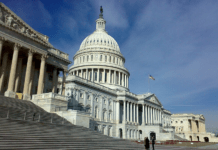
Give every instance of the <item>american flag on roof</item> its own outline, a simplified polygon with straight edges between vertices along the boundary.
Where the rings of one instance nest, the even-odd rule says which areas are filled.
[[[155,78],[153,76],[149,75],[149,78],[153,80],[155,80]]]

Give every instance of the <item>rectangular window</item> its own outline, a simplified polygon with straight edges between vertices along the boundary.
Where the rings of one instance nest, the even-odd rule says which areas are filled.
[[[92,72],[90,72],[90,80],[92,80]]]
[[[89,56],[87,56],[87,63],[89,60]]]
[[[94,79],[95,77],[95,81],[97,81],[97,71],[94,72],[95,76]]]
[[[100,72],[99,79],[99,81],[102,81],[102,72]]]
[[[102,61],[102,55],[100,55],[100,61]]]
[[[107,73],[105,73],[105,82],[107,82]]]
[[[105,62],[107,62],[107,56],[105,56]]]
[[[93,61],[93,55],[91,55],[91,61]]]

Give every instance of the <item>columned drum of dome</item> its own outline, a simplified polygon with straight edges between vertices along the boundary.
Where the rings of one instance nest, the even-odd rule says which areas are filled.
[[[113,37],[110,36],[105,30],[106,21],[104,20],[102,12],[101,13],[96,21],[96,30],[90,35],[85,38],[81,44],[79,51],[78,50],[73,59],[74,59],[74,64],[69,70],[69,74],[77,76],[100,84],[110,88],[115,89],[129,91],[128,82],[130,74],[128,70],[124,67],[125,59],[123,55],[121,54],[119,46]]]

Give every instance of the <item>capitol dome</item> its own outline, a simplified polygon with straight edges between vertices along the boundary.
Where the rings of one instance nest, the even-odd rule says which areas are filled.
[[[114,38],[109,35],[108,34],[105,30],[100,30],[96,29],[96,31],[95,31],[90,35],[84,39],[80,46],[80,50],[83,50],[88,48],[97,47],[95,46],[99,47],[99,46],[112,49],[113,50],[120,51],[119,46],[115,40]]]
[[[91,81],[113,89],[129,91],[128,87],[129,71],[124,67],[125,59],[121,53],[119,46],[115,39],[108,34],[105,30],[106,21],[104,20],[102,12],[101,13],[96,21],[96,30],[91,34],[84,39],[81,44],[79,49],[73,58],[74,60],[74,65],[69,68],[69,74],[77,76]]]

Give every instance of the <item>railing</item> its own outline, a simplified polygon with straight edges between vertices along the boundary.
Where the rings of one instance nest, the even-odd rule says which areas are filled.
[[[66,111],[67,110],[67,106],[57,106],[59,107],[56,106],[55,108],[55,112],[60,111]]]
[[[6,117],[7,119],[16,120],[32,121],[42,122],[41,118],[41,114],[40,113],[26,112],[23,113],[23,119],[16,119],[18,118],[14,119],[10,118],[10,114],[11,116],[10,111],[9,109],[7,112],[7,116]],[[31,120],[27,120],[26,116],[27,118],[27,113],[31,113],[32,115]],[[54,118],[53,120],[53,114],[51,114],[50,118],[51,117],[50,122],[51,124],[55,124],[53,123]],[[62,118],[61,124],[65,124],[65,120],[66,119]],[[21,115],[21,113],[19,114],[18,112],[17,115]],[[38,114],[38,117],[35,115]],[[56,124],[58,123],[54,123]]]
[[[159,126],[163,127],[162,126],[162,124],[160,123],[147,123],[146,125]]]

